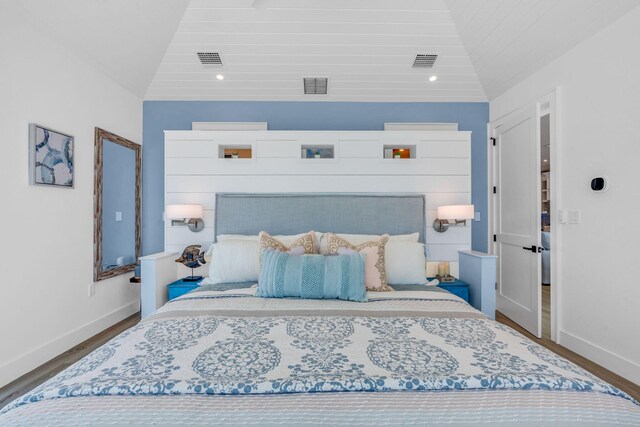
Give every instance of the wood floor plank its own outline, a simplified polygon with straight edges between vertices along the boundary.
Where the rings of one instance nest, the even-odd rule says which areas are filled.
[[[496,311],[496,321],[512,328],[526,337],[574,363],[612,385],[627,393],[637,400],[640,400],[640,386],[618,375],[566,348],[546,338],[539,339],[514,322],[499,311]]]
[[[551,316],[550,312],[551,296],[551,287],[548,285],[542,285],[542,337],[551,340]]]
[[[140,313],[136,313],[111,327],[45,363],[39,367],[8,384],[0,389],[0,408],[28,392],[57,374],[121,333],[137,324],[140,320]]]

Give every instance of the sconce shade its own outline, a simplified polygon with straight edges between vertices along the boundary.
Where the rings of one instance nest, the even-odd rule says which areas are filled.
[[[474,218],[474,205],[449,205],[447,206],[442,206],[438,207],[438,213],[437,218],[441,220],[465,220]]]
[[[171,220],[186,219],[199,219],[203,218],[203,210],[201,205],[166,205],[166,218]]]

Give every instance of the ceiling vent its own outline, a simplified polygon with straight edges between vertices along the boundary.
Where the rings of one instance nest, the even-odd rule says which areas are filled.
[[[198,52],[197,55],[201,63],[206,66],[223,66],[219,53],[215,52]]]
[[[328,84],[328,78],[303,78],[304,86],[304,94],[327,94]]]
[[[437,54],[417,54],[412,67],[427,68],[433,68],[438,56]]]

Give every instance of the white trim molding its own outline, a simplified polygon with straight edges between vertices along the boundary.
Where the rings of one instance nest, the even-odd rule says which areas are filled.
[[[604,366],[615,373],[636,384],[640,384],[640,364],[609,351],[597,345],[561,329],[560,328],[558,336],[558,344],[563,346],[602,366]]]
[[[192,130],[195,131],[266,131],[268,128],[268,122],[192,122]]]
[[[25,354],[0,366],[0,387],[2,387],[45,363],[68,350],[132,315],[139,311],[139,301],[135,301],[104,316],[80,327],[64,335],[39,346]]]

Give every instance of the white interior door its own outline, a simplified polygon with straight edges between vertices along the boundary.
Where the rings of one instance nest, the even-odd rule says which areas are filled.
[[[498,257],[498,272],[497,309],[536,336],[541,337],[541,265],[540,244],[541,235],[540,198],[539,129],[536,106],[515,113],[498,124],[494,129],[494,136],[496,140],[495,155],[495,187],[496,206],[495,227],[496,253]]]

